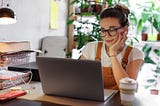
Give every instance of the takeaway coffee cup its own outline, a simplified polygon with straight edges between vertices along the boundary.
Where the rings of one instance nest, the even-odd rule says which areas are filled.
[[[129,78],[122,78],[120,81],[120,94],[121,104],[125,106],[132,106],[133,104],[133,103],[135,96],[134,95],[137,90],[138,86],[136,85],[138,85],[136,80]]]

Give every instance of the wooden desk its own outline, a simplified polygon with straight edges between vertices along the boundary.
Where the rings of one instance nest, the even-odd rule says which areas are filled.
[[[121,106],[120,101],[120,94],[118,93],[110,100],[107,102],[102,102],[90,101],[79,99],[68,98],[64,97],[50,96],[44,95],[42,90],[41,83],[39,82],[32,82],[28,87],[30,88],[30,92],[26,95],[10,101],[9,102],[1,103],[1,106],[35,106],[63,106],[67,105],[80,106]],[[135,97],[134,106],[160,106],[160,95],[151,95],[142,89],[140,89],[135,95]],[[6,90],[8,89],[4,90],[2,91],[4,92],[8,91]]]

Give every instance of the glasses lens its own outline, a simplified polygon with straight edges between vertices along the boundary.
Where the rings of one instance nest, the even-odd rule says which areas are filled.
[[[109,29],[105,30],[102,30],[104,29],[99,30],[101,34],[102,37],[104,37],[108,34],[110,36],[115,36],[117,34],[117,30],[123,27],[116,27],[114,28]]]
[[[109,35],[114,36],[116,35],[117,31],[117,29],[111,29],[108,31]]]
[[[116,28],[112,28],[108,30],[108,32],[111,36],[115,36],[117,34],[117,30],[123,28],[121,27],[114,27]]]
[[[106,36],[106,31],[102,29],[101,28],[100,33],[102,37]]]

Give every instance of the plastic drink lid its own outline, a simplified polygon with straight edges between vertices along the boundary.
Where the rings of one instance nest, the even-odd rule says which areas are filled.
[[[136,84],[138,82],[136,80],[126,77],[127,78],[122,78],[120,81],[120,83],[127,84]]]

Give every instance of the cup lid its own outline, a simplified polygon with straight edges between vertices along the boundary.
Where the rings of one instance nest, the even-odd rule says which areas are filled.
[[[127,78],[122,78],[120,81],[120,83],[130,84],[134,84],[138,82],[137,81],[133,79],[126,77]]]

